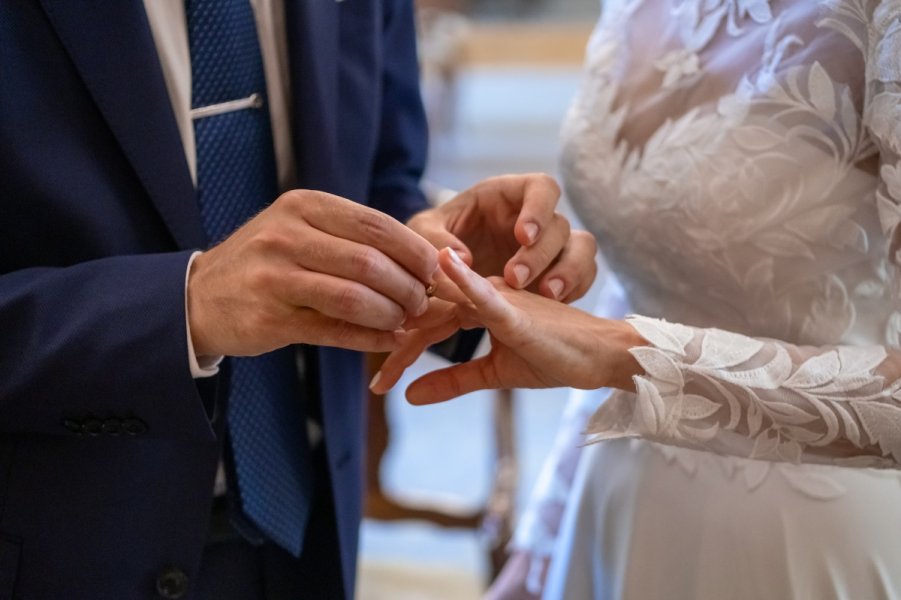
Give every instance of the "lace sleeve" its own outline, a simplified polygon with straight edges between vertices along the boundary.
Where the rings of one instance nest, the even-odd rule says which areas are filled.
[[[858,466],[901,467],[901,353],[896,348],[877,346],[802,347],[768,339],[757,339],[715,329],[694,328],[643,317],[631,317],[629,321],[650,345],[631,350],[646,374],[635,378],[636,394],[615,394],[595,414],[589,424],[592,441],[622,437],[643,437],[666,443],[761,459],[795,462],[818,462]],[[867,62],[863,120],[879,153],[879,182],[876,194],[880,221],[888,239],[894,240],[890,262],[894,267],[896,305],[901,293],[898,274],[901,209],[901,0],[882,1],[872,12],[866,40],[860,40]],[[896,311],[893,318],[901,321],[901,312]]]
[[[799,347],[772,340],[756,339],[715,329],[692,328],[643,317],[631,317],[627,319],[650,344],[631,351],[646,372],[635,379],[637,395],[617,394],[601,407],[589,424],[592,441],[621,437],[644,437],[666,443],[768,460],[848,463],[863,466],[901,466],[901,381],[883,374],[893,363],[882,346],[817,348]]]

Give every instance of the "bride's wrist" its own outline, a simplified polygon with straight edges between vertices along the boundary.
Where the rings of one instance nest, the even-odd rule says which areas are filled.
[[[645,373],[630,351],[634,347],[647,345],[647,341],[638,334],[637,330],[626,322],[621,320],[611,320],[603,319],[602,334],[603,343],[609,353],[608,360],[608,381],[607,386],[628,391],[635,391],[633,377]]]

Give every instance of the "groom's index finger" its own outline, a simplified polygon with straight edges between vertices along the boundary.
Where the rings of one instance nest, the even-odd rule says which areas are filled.
[[[326,193],[320,193],[320,202],[312,203],[304,211],[304,216],[311,225],[329,234],[376,248],[392,260],[404,268],[426,286],[430,284],[432,277],[438,266],[436,249],[425,239],[395,219],[386,214],[346,199]]]

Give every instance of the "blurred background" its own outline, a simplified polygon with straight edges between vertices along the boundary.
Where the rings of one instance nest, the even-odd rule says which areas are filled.
[[[367,514],[362,531],[358,600],[466,600],[479,598],[505,559],[505,546],[552,443],[567,394],[567,390],[476,393],[450,403],[429,407],[411,407],[402,399],[404,386],[422,373],[443,366],[439,358],[423,357],[387,398],[371,398]],[[578,84],[583,50],[598,14],[598,0],[417,0],[424,95],[432,134],[427,184],[433,188],[465,189],[484,177],[505,173],[539,171],[557,174],[558,128]],[[594,290],[578,304],[590,308]],[[562,210],[571,216],[564,197]]]

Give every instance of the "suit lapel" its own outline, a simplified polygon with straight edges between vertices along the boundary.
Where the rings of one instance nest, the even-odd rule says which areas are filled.
[[[339,4],[334,0],[285,0],[286,25],[290,50],[290,66],[292,91],[293,139],[296,156],[298,183],[302,187],[320,189],[340,193],[336,164],[338,146],[336,121],[339,108],[337,63],[339,59]]]
[[[179,247],[184,248],[204,246],[207,242],[202,228],[195,192],[183,153],[181,141],[150,29],[141,0],[41,0],[45,11],[108,124]]]

